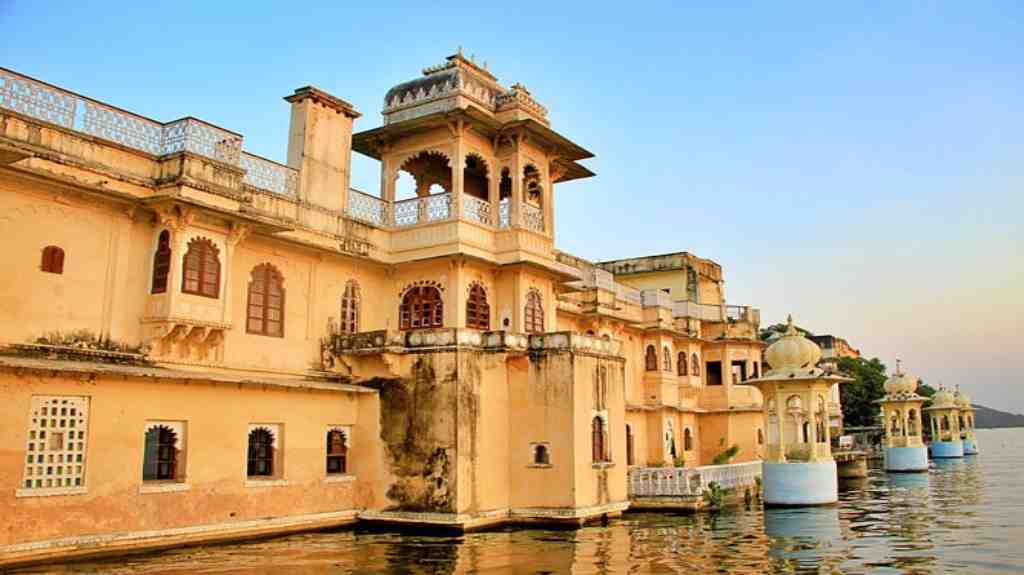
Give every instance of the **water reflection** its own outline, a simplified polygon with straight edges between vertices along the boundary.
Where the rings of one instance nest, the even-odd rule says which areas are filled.
[[[875,466],[866,479],[843,483],[838,506],[822,508],[729,510],[718,515],[629,514],[605,527],[595,526],[574,531],[506,530],[445,537],[366,531],[342,531],[301,535],[244,544],[182,549],[159,554],[59,567],[41,567],[24,570],[29,573],[206,574],[291,573],[305,574],[374,573],[426,574],[511,573],[566,573],[583,574],[724,572],[729,573],[946,573],[1018,573],[1024,565],[1024,491],[1020,486],[1018,464],[1024,453],[1024,430],[983,431],[986,452],[979,457],[938,461],[927,474],[887,474]]]

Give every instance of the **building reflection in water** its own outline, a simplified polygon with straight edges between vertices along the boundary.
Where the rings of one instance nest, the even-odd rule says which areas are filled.
[[[796,571],[815,570],[822,572],[838,571],[841,564],[849,554],[848,544],[844,536],[837,507],[770,508],[764,511],[764,532],[770,539],[770,553],[776,570]]]

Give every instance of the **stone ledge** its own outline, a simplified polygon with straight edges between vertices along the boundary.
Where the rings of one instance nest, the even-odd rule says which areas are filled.
[[[19,498],[28,497],[47,497],[52,496],[81,495],[87,493],[87,488],[83,486],[81,487],[68,487],[46,488],[23,488],[15,490],[15,496]]]
[[[139,488],[138,492],[141,494],[166,493],[189,491],[191,489],[191,485],[186,483],[172,482],[166,483],[143,483]]]
[[[178,528],[112,533],[36,541],[0,546],[0,567],[59,561],[77,558],[116,555],[135,551],[164,549],[218,541],[230,541],[330,528],[353,523],[357,520],[357,509],[274,518],[198,525]]]

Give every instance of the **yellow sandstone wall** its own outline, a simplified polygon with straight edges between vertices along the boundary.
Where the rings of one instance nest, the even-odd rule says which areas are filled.
[[[381,461],[376,438],[380,434],[375,393],[345,394],[335,392],[246,386],[103,376],[81,378],[40,376],[24,372],[17,376],[8,371],[0,372],[0,452],[0,484],[11,487],[0,491],[0,545],[69,536],[230,523],[273,516],[290,516],[371,507],[379,504]],[[31,396],[89,396],[84,494],[16,497],[14,486],[22,486]],[[147,421],[185,421],[185,491],[141,494],[144,436]],[[254,423],[280,423],[283,448],[283,485],[246,486],[248,426]],[[325,443],[327,428],[332,425],[353,426],[347,467],[352,479],[329,483],[326,476]]]

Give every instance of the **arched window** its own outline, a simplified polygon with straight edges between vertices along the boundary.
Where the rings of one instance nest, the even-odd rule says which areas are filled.
[[[347,460],[348,448],[346,435],[343,431],[335,429],[327,431],[326,444],[326,474],[343,474],[347,472]]]
[[[667,372],[672,372],[671,354],[670,350],[668,346],[663,346],[663,370]]]
[[[699,359],[695,353],[691,355],[690,373],[695,376],[699,376],[701,373]]]
[[[693,448],[693,442],[692,433],[690,428],[684,428],[684,451],[691,451]]]
[[[345,285],[341,305],[341,311],[340,316],[341,320],[340,329],[341,333],[352,334],[358,333],[359,329],[360,305],[360,289],[357,280],[348,280]]]
[[[948,414],[947,415],[943,415],[942,422],[943,426],[942,428],[943,430],[947,431],[951,429],[950,420]]]
[[[544,312],[541,295],[539,291],[535,289],[530,289],[527,294],[525,308],[525,333],[544,333]]]
[[[534,446],[533,455],[533,463],[536,465],[550,465],[550,456],[548,447],[543,444],[538,444]]]
[[[607,456],[606,435],[604,422],[601,417],[595,416],[592,420],[592,458],[594,462],[605,462],[609,460]]]
[[[166,293],[172,254],[170,243],[170,234],[168,230],[163,230],[159,235],[157,248],[153,258],[152,281],[151,294]]]
[[[274,473],[274,437],[271,431],[262,427],[251,430],[248,437],[248,456],[247,475],[251,477],[272,477]]]
[[[400,307],[400,329],[404,330],[438,327],[443,326],[443,304],[440,291],[436,286],[416,286],[409,289],[404,293]]]
[[[686,352],[679,352],[677,358],[677,372],[679,376],[684,376],[688,375],[688,365]]]
[[[41,263],[41,271],[49,273],[59,274],[63,274],[64,252],[62,248],[52,245],[45,247],[42,252]]]
[[[627,465],[634,465],[634,441],[633,434],[631,426],[627,424],[626,427],[626,443],[627,461]]]
[[[757,444],[759,445],[763,445],[764,443],[764,437],[762,429],[758,428],[757,431]]]
[[[917,412],[913,409],[909,409],[908,412],[907,422],[908,424],[908,435],[915,436],[918,434],[917,427]]]
[[[803,438],[803,443],[809,443],[810,437],[810,426],[809,422],[805,421],[802,426]]]
[[[489,305],[487,301],[487,296],[483,286],[478,283],[474,283],[470,287],[466,304],[466,313],[467,317],[466,322],[467,327],[482,330],[490,330],[490,322]]]
[[[194,238],[189,242],[187,251],[183,259],[182,292],[213,298],[219,298],[220,263],[219,258],[219,250],[210,239],[202,238]]]
[[[276,268],[268,263],[257,265],[251,272],[251,280],[248,287],[247,333],[277,337],[283,337],[284,313],[284,299],[283,278]]]
[[[523,185],[524,191],[524,198],[526,202],[541,208],[543,196],[543,188],[541,184],[541,175],[538,169],[530,163],[524,167]]]
[[[465,156],[463,175],[463,193],[484,201],[489,201],[489,172],[487,164],[483,158],[473,152]]]
[[[645,369],[648,371],[657,371],[658,367],[658,362],[656,350],[653,345],[648,345],[646,349],[645,356]]]
[[[177,478],[177,458],[178,454],[176,433],[169,427],[162,425],[158,425],[147,430],[145,435],[143,473],[143,480],[172,480]]]

